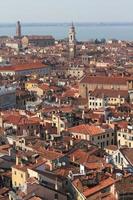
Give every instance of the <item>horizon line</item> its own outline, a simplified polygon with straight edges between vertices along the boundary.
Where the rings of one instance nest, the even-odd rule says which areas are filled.
[[[75,21],[74,24],[133,24],[133,21],[104,21],[106,22],[102,21],[98,21],[100,22],[96,21],[87,21],[89,22],[85,21]],[[73,22],[64,22],[66,21],[62,22],[53,22],[55,21],[51,22],[52,21],[48,22],[41,22],[37,21],[39,22],[32,21],[34,22],[30,22],[26,21],[28,22],[19,20],[17,21],[20,21],[21,24],[70,24]],[[0,24],[15,24],[18,22],[16,21],[14,22],[0,22]]]

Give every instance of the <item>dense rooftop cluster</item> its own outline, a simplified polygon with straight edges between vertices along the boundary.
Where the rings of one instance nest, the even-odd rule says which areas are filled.
[[[70,28],[68,40],[57,41],[51,36],[23,36],[20,33],[20,23],[18,23],[19,30],[17,31],[18,35],[14,38],[4,37],[0,38],[0,132],[0,200],[90,200],[112,200],[133,199],[133,93],[133,43],[131,42],[112,40],[99,42],[95,41],[85,42],[77,42],[75,36],[75,30],[74,25]]]

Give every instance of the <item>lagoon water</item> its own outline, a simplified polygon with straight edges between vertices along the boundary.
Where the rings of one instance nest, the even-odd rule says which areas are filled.
[[[117,24],[119,25],[113,24],[108,24],[104,25],[100,24],[77,24],[75,25],[76,29],[76,36],[79,41],[87,41],[91,39],[97,39],[95,38],[102,39],[102,38],[109,39],[116,39],[133,41],[133,24]],[[22,27],[22,34],[25,35],[52,35],[57,39],[63,39],[67,37],[68,36],[68,32],[70,25],[71,24],[23,24]],[[0,24],[0,33],[1,37],[3,35],[14,36],[15,34],[15,24]]]

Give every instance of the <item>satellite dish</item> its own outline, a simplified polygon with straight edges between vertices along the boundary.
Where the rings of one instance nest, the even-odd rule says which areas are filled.
[[[62,162],[62,166],[65,166],[67,164],[64,162]]]

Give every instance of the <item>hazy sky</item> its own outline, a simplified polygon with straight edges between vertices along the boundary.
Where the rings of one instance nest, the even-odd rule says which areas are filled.
[[[79,22],[119,22],[124,21],[133,22],[133,0],[0,0],[1,1],[0,6],[0,22],[17,22],[15,21],[20,20],[23,22],[72,22],[70,21]]]

